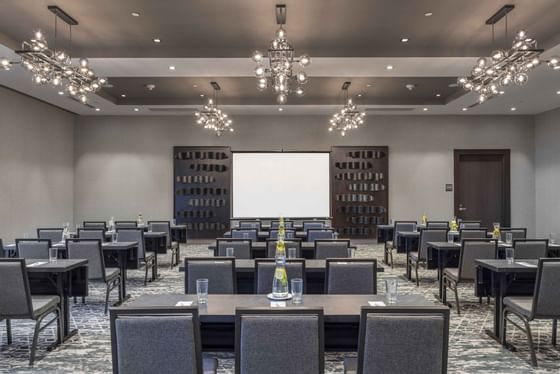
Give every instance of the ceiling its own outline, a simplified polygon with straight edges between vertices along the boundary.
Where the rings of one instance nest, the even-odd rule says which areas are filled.
[[[476,102],[474,96],[450,85],[470,70],[477,56],[488,55],[493,48],[510,45],[514,32],[522,27],[538,40],[546,58],[560,52],[560,24],[556,21],[560,10],[560,0],[509,1],[483,0],[355,0],[351,1],[329,0],[288,1],[286,30],[297,55],[306,53],[312,56],[312,65],[306,69],[309,78],[304,98],[290,97],[283,114],[331,114],[342,102],[341,84],[345,81],[351,81],[350,93],[360,106],[385,114],[535,114],[560,106],[560,74],[541,65],[532,73],[526,86],[509,88],[506,95],[466,111],[461,110]],[[270,91],[258,92],[250,55],[254,49],[265,50],[276,29],[275,6],[280,1],[258,0],[168,0],[164,1],[142,0],[36,0],[32,1],[3,0],[0,5],[0,55],[18,60],[13,51],[37,29],[43,30],[52,47],[54,43],[54,15],[47,10],[47,5],[58,5],[80,23],[72,29],[72,49],[69,50],[67,26],[59,21],[57,44],[70,51],[73,56],[87,56],[98,74],[109,78],[110,85],[91,98],[89,106],[84,106],[56,93],[53,87],[38,87],[32,84],[29,74],[16,65],[10,72],[0,71],[0,84],[82,115],[102,115],[185,114],[183,110],[200,106],[212,92],[209,81],[217,81],[222,88],[218,100],[230,113],[251,114],[279,114],[274,95]],[[516,5],[508,17],[509,38],[506,44],[504,22],[496,24],[494,44],[491,26],[485,25],[485,20],[507,3]],[[154,91],[147,90],[145,84],[155,84]],[[158,45],[152,41],[155,36],[162,40]],[[407,83],[416,85],[411,91],[406,88]],[[404,37],[410,38],[406,44],[399,40]],[[131,16],[132,11],[140,13],[138,17]]]

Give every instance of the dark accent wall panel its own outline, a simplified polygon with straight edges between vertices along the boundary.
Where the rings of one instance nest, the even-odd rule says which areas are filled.
[[[388,223],[388,147],[382,146],[333,146],[331,152],[331,190],[333,225],[342,237],[357,238],[376,238],[377,225]]]
[[[225,231],[229,229],[230,216],[231,152],[230,147],[174,147],[174,216],[178,224],[186,224],[190,238],[212,238],[221,237]]]

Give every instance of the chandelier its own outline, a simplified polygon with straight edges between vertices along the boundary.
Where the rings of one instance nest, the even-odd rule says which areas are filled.
[[[256,65],[254,72],[258,80],[257,88],[262,92],[270,86],[277,95],[277,100],[278,104],[286,104],[289,93],[294,92],[298,96],[303,96],[305,90],[300,86],[307,83],[308,79],[307,75],[303,69],[294,74],[294,63],[298,63],[302,69],[310,64],[312,59],[307,55],[303,55],[298,58],[294,58],[294,50],[288,41],[286,31],[283,27],[286,21],[286,5],[276,5],[276,16],[277,22],[280,26],[276,32],[275,37],[270,43],[267,56],[266,58],[259,50],[254,52],[252,58]],[[268,65],[264,60],[268,57]]]
[[[36,31],[32,39],[23,42],[20,50],[15,51],[22,59],[18,62],[12,62],[5,58],[0,59],[0,65],[6,70],[10,70],[12,65],[19,63],[33,75],[33,81],[39,85],[51,84],[63,92],[85,104],[88,100],[87,94],[98,91],[100,87],[107,83],[107,79],[97,77],[89,65],[87,58],[80,58],[78,65],[74,65],[69,54],[62,50],[56,48],[57,41],[57,22],[59,18],[70,26],[70,46],[71,44],[71,28],[79,23],[57,6],[49,6],[48,9],[55,14],[55,50],[49,48],[47,41],[41,31]]]
[[[339,131],[341,136],[345,136],[348,130],[355,129],[364,123],[365,112],[359,112],[356,105],[353,102],[351,98],[348,98],[348,89],[351,83],[352,82],[344,82],[342,89],[344,93],[344,107],[338,112],[334,114],[330,121],[329,131],[331,132],[335,130]]]
[[[537,47],[537,41],[533,38],[529,37],[526,31],[520,30],[516,35],[511,48],[507,50],[498,49],[493,52],[490,58],[484,57],[480,57],[468,77],[459,77],[458,82],[466,90],[478,93],[478,102],[483,103],[489,99],[505,93],[505,88],[512,83],[521,86],[528,82],[528,74],[539,65],[541,64],[540,56],[544,50]],[[512,5],[506,5],[485,22],[492,25],[492,39],[494,39],[494,24],[505,16],[506,18],[506,40],[507,38],[507,14],[515,7]],[[554,57],[550,60],[546,61],[550,67],[556,70],[560,68],[560,58]]]
[[[228,116],[228,115],[220,110],[217,105],[217,91],[220,91],[221,89],[217,82],[210,82],[213,89],[213,98],[209,99],[207,104],[204,105],[202,110],[194,112],[197,119],[197,124],[201,124],[206,129],[213,130],[217,136],[221,136],[225,131],[233,132],[232,121]]]

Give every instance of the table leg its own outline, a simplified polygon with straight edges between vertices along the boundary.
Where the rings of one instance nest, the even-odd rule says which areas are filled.
[[[121,283],[121,290],[123,298],[122,300],[123,302],[129,298],[131,297],[126,292],[127,267],[127,259],[128,251],[120,250],[122,251],[118,251],[118,259],[120,271]]]
[[[70,330],[70,307],[68,291],[68,287],[69,279],[65,279],[62,277],[70,277],[70,273],[66,273],[62,274],[56,274],[56,282],[57,294],[61,300],[60,304],[61,314],[62,321],[61,322],[63,341],[64,342],[71,338],[73,336],[77,334],[77,329]]]
[[[485,331],[487,335],[501,344],[502,328],[501,323],[503,308],[503,300],[506,295],[507,291],[507,273],[492,273],[492,281],[493,289],[496,289],[496,294],[494,300],[494,331],[487,329]],[[516,350],[511,344],[506,344],[506,347],[511,350]],[[497,278],[497,286],[496,283],[496,276]]]
[[[409,262],[410,253],[411,249],[411,244],[412,238],[408,237],[406,237],[404,238],[405,242],[406,260],[406,273],[405,275],[408,280],[411,280],[411,268]]]
[[[443,270],[444,264],[443,255],[441,250],[437,250],[437,274],[438,284],[439,290],[437,295],[435,295],[437,299],[441,302],[443,301]]]

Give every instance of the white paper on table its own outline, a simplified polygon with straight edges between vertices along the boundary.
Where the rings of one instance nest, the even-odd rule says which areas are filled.
[[[385,302],[381,301],[368,301],[368,304],[371,306],[386,306]]]
[[[46,264],[49,262],[35,262],[26,266],[29,267],[34,267]]]
[[[275,307],[286,307],[286,302],[284,301],[271,301],[270,304],[270,306],[274,308]]]
[[[174,305],[177,306],[192,306],[193,302],[194,301],[179,301]]]
[[[537,265],[536,264],[532,264],[525,262],[517,262],[517,264],[528,267],[533,267],[531,268],[535,267],[536,269]]]

